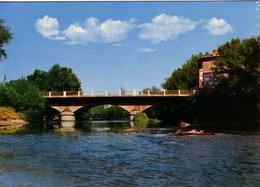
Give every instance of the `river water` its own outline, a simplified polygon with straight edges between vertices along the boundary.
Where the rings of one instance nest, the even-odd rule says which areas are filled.
[[[18,129],[0,130],[0,186],[101,186],[260,186],[260,138],[259,127],[255,125],[246,127],[237,125],[207,126],[195,126],[196,130],[202,129],[215,132],[215,135],[200,136],[196,135],[182,136],[176,136],[172,133],[177,130],[177,126],[170,127],[166,124],[162,124],[158,127],[149,125],[137,125],[136,132],[132,132],[128,121],[115,121],[111,122],[105,121],[84,121],[76,124],[74,128],[65,128],[53,129],[52,124],[47,124],[47,129],[43,129],[43,124],[31,124]]]

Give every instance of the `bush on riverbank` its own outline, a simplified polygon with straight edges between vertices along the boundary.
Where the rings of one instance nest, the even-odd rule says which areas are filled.
[[[45,100],[41,94],[41,93],[37,86],[34,85],[30,83],[25,79],[19,79],[17,80],[8,82],[6,85],[0,85],[0,106],[9,107],[16,109],[14,110],[20,113],[23,113],[26,120],[35,120],[39,119],[40,115],[41,117],[45,107]]]
[[[16,114],[15,109],[8,107],[9,108],[5,107],[0,107],[0,121],[16,120],[20,120],[21,118],[21,117],[17,112]]]
[[[148,116],[144,113],[137,113],[134,117],[134,122],[148,122],[149,120]]]

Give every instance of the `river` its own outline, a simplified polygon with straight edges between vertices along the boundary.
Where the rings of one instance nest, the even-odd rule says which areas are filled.
[[[43,124],[32,124],[16,129],[0,130],[0,186],[78,186],[260,186],[260,139],[259,126],[253,125],[247,127],[239,125],[203,126],[195,125],[196,130],[202,129],[215,132],[215,135],[200,136],[196,135],[182,136],[176,136],[172,133],[179,127],[163,124],[159,126],[145,125],[138,125],[137,132],[125,132],[130,126],[128,121],[86,121],[76,123],[75,128],[65,128],[53,129],[52,124],[47,124],[47,129],[43,129]]]

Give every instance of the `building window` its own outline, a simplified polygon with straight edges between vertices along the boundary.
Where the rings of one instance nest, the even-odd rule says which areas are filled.
[[[212,85],[213,83],[214,75],[210,74],[204,74],[204,85]]]
[[[211,61],[210,65],[211,69],[214,69],[215,67],[215,61]]]

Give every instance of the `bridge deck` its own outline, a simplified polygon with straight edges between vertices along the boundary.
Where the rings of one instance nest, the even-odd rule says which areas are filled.
[[[43,92],[43,94],[45,98],[54,97],[157,97],[174,97],[172,96],[181,97],[185,97],[190,96],[195,94],[197,90],[162,90],[164,91],[157,90],[153,90],[139,91],[135,90],[131,91],[124,91],[118,90],[120,91],[89,91],[85,92],[81,91],[68,91],[48,92]]]

